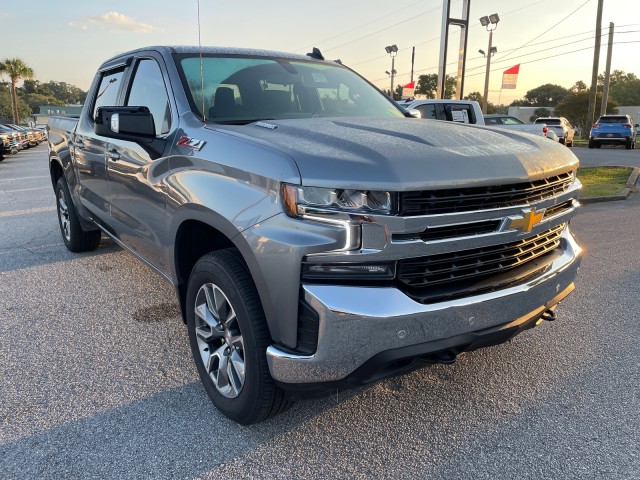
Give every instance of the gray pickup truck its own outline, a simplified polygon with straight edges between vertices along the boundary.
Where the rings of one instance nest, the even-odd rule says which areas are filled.
[[[317,50],[306,56],[254,50],[162,46],[135,50],[110,59],[98,69],[80,118],[55,117],[48,124],[49,162],[61,232],[66,246],[74,252],[94,250],[106,234],[173,284],[186,324],[195,364],[207,392],[220,412],[243,424],[261,421],[285,409],[292,401],[378,380],[432,363],[451,363],[462,352],[500,343],[555,316],[556,305],[572,291],[582,252],[569,229],[581,186],[576,176],[579,161],[569,150],[542,138],[474,126],[407,118],[395,104],[363,78],[337,62],[325,61]]]

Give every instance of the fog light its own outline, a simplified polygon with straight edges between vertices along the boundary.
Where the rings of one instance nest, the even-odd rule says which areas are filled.
[[[395,276],[395,269],[393,264],[314,264],[306,263],[302,265],[302,278],[305,280],[369,280],[373,281],[388,280],[392,280]]]

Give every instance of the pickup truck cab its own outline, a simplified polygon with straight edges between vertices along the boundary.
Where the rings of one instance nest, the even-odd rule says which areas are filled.
[[[403,107],[407,109],[414,109],[419,111],[422,119],[439,120],[445,120],[460,123],[480,125],[485,125],[484,117],[478,102],[470,100],[438,99],[419,99],[404,103]]]
[[[500,343],[555,316],[556,305],[572,291],[582,252],[568,226],[578,207],[577,158],[565,148],[534,136],[446,122],[424,122],[409,118],[381,92],[346,66],[325,60],[317,50],[307,56],[261,50],[157,46],[127,52],[106,61],[97,72],[80,118],[54,117],[48,124],[49,163],[61,233],[67,248],[77,252],[96,249],[105,234],[175,286],[197,371],[210,398],[223,414],[240,423],[259,422],[285,409],[293,399],[325,394],[408,371],[432,362],[451,363],[462,352]]]

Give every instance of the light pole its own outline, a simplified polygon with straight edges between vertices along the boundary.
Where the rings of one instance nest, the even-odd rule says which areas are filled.
[[[394,77],[396,72],[394,67],[396,54],[397,56],[398,49],[397,45],[393,44],[385,47],[385,51],[391,56],[392,64],[391,64],[390,87],[390,95],[393,100],[394,94]]]
[[[489,85],[490,63],[492,54],[497,52],[497,48],[492,47],[492,33],[497,27],[497,25],[500,20],[498,14],[495,13],[487,17],[488,16],[480,17],[480,23],[490,32],[489,39],[488,48],[486,56],[487,61],[486,68],[484,92],[482,110],[485,115],[487,112]],[[480,52],[485,53],[480,50]]]

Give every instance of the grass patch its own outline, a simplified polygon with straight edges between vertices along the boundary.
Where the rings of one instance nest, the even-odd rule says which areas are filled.
[[[633,169],[629,167],[585,167],[578,169],[577,175],[583,185],[582,197],[594,197],[615,195],[619,195],[624,189],[627,181]]]

